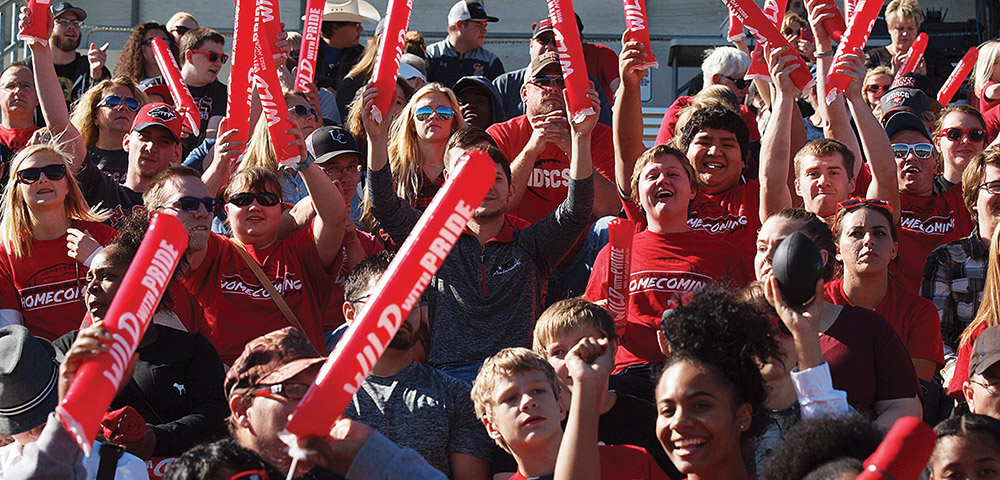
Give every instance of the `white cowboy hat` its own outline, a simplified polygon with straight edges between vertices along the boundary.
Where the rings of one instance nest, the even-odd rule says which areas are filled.
[[[377,9],[371,4],[364,0],[328,0],[325,5],[323,19],[323,21],[374,23],[380,20],[381,16]]]

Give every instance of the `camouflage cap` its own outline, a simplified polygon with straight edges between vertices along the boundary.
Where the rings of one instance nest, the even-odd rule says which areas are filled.
[[[250,389],[262,384],[275,384],[285,381],[312,366],[324,362],[325,358],[319,355],[307,338],[298,330],[290,326],[256,338],[248,343],[227,373],[224,386],[228,398],[238,391]]]

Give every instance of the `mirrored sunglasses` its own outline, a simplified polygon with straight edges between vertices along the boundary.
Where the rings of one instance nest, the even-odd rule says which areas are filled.
[[[138,111],[140,104],[138,99],[131,97],[123,97],[116,95],[112,95],[102,99],[98,106],[101,107],[116,108],[123,104],[129,110],[134,111]]]
[[[416,110],[414,116],[416,120],[423,121],[429,119],[432,115],[436,115],[440,120],[450,120],[454,115],[454,110],[450,107],[444,106],[440,106],[436,108],[426,107],[421,107]]]
[[[929,158],[933,153],[933,145],[929,143],[918,143],[914,144],[896,143],[892,145],[895,158],[900,159],[905,158],[911,150],[917,158],[924,159]]]

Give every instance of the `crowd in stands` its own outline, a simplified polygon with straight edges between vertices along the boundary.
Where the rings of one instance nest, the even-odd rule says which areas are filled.
[[[230,58],[224,36],[185,12],[135,25],[115,65],[108,65],[107,45],[80,46],[87,11],[62,0],[46,11],[21,9],[20,24],[44,23],[49,42],[29,42],[30,60],[6,65],[0,76],[0,439],[0,478],[105,479],[630,479],[753,480],[852,478],[866,469],[885,469],[886,478],[966,478],[1000,470],[1000,255],[993,248],[1000,236],[1000,40],[981,44],[969,92],[942,106],[935,98],[953,66],[932,41],[912,72],[900,72],[925,16],[917,0],[892,0],[884,7],[891,43],[839,55],[824,22],[832,16],[820,0],[790,0],[779,29],[792,48],[762,44],[768,80],[747,76],[752,54],[745,40],[705,51],[700,92],[677,98],[665,113],[653,147],[644,144],[641,83],[647,72],[644,45],[624,38],[619,51],[584,41],[592,115],[569,118],[558,36],[549,17],[525,26],[531,61],[510,72],[483,44],[493,18],[477,0],[459,0],[447,13],[447,37],[428,45],[420,31],[386,32],[375,8],[363,0],[327,1],[313,83],[292,89],[303,37],[282,31],[273,56],[287,109],[289,145],[275,145],[257,90],[235,93],[252,97],[248,132],[227,126],[227,79],[218,75]],[[331,352],[379,292],[380,280],[434,198],[470,151],[480,151],[494,166],[491,186],[422,294],[328,435],[296,439],[305,457],[293,464],[283,429]],[[176,216],[187,233],[187,248],[131,361],[88,457],[62,426],[56,408],[85,362],[112,351],[105,320],[155,213]],[[905,455],[883,464],[878,445],[916,439],[885,434],[912,416],[936,428],[931,458]],[[818,278],[804,286],[809,299],[795,302],[783,272],[792,237],[815,246]],[[623,310],[611,296],[622,253],[609,245],[609,224],[619,218],[634,224]],[[178,106],[153,55],[154,38],[172,51],[198,112]],[[392,93],[372,84],[381,39],[401,34],[403,54]],[[827,73],[848,77],[843,93],[827,99]],[[798,68],[811,68],[816,82],[801,92],[791,78]],[[394,99],[385,119],[373,112],[380,94]],[[300,160],[289,165],[276,152],[294,148]],[[196,135],[183,119],[191,112],[201,121]],[[375,27],[365,46],[360,41],[365,26]]]

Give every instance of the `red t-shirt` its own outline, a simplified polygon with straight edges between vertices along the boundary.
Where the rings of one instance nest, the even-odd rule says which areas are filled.
[[[976,339],[988,326],[985,322],[976,327],[967,343],[963,343],[959,345],[956,362],[951,380],[948,386],[948,395],[953,398],[959,400],[964,400],[964,394],[962,390],[962,386],[969,378],[969,366],[972,349]]]
[[[674,132],[679,118],[684,108],[692,104],[695,96],[679,96],[667,110],[664,115],[657,135],[655,143],[659,145],[668,143],[674,136]],[[747,106],[740,104],[740,115],[750,131],[750,141],[760,141],[760,135],[758,126],[755,115],[751,112]]]
[[[600,88],[602,88],[609,99],[614,99],[614,91],[611,87],[610,83],[619,78],[618,63],[618,56],[613,49],[604,45],[584,42],[582,43],[583,51],[587,73],[597,79]]]
[[[34,126],[23,128],[7,128],[0,125],[0,143],[2,143],[15,152],[20,150],[25,147],[33,134],[40,127]]]
[[[891,281],[886,295],[873,310],[881,315],[894,329],[906,347],[910,357],[934,361],[940,365],[944,365],[943,350],[939,316],[933,303],[925,298],[904,291]],[[847,297],[843,288],[843,279],[838,279],[825,284],[825,299],[836,305],[853,305]]]
[[[656,333],[660,327],[662,314],[672,299],[696,291],[708,283],[721,282],[740,289],[752,280],[752,273],[740,250],[721,238],[694,231],[668,234],[656,233],[645,230],[633,236],[629,281],[630,303],[627,321],[616,356],[615,374],[628,366],[665,360],[658,346]],[[595,301],[607,298],[610,246],[605,246],[597,256],[584,297],[589,300]]]
[[[598,445],[602,480],[641,480],[645,479],[664,480],[670,479],[655,462],[648,452],[644,448],[632,445]],[[512,476],[510,480],[526,480],[525,476],[518,471]]]
[[[353,269],[348,265],[346,249],[342,246],[341,251],[341,264],[337,272],[334,282],[329,305],[323,317],[322,323],[323,331],[332,331],[345,322],[343,314],[344,292],[344,284]],[[375,237],[368,233],[358,230],[357,235],[360,245],[366,256],[371,256],[384,250],[380,242],[375,241]]]
[[[87,268],[68,256],[67,238],[65,234],[54,240],[31,240],[31,253],[24,257],[16,257],[7,250],[6,245],[0,246],[0,308],[17,310],[21,312],[24,325],[35,335],[52,341],[73,330],[79,329],[85,312],[81,295],[86,285]],[[84,221],[75,221],[73,227],[88,232],[103,246],[113,241],[117,233],[115,229],[103,224]]]
[[[225,364],[230,364],[241,354],[246,343],[259,336],[286,327],[289,323],[230,240],[215,233],[209,239],[206,258],[198,268],[190,271],[181,282],[198,300],[205,311],[206,319],[213,330],[210,339]],[[247,250],[290,307],[305,330],[305,334],[320,354],[326,353],[322,327],[323,312],[329,304],[336,271],[340,269],[340,257],[328,271],[323,268],[313,237],[313,226],[299,230],[286,239],[278,241],[267,249],[258,250],[251,245],[246,245]]]
[[[739,185],[717,194],[708,194],[699,191],[691,203],[688,224],[692,230],[705,232],[726,240],[734,245],[742,251],[748,266],[752,268],[757,233],[761,227],[759,210],[760,202],[760,185],[758,180],[752,180],[748,183]]]
[[[986,121],[988,137],[985,142],[988,144],[1000,133],[1000,100],[995,100],[987,101],[983,94],[987,88],[997,83],[990,81],[985,84],[979,96],[979,109]]]
[[[537,158],[528,179],[527,188],[515,210],[511,213],[515,216],[534,224],[551,212],[566,198],[570,179],[570,161],[568,155],[550,142]],[[533,132],[525,114],[504,122],[493,125],[486,130],[494,139],[502,153],[512,162],[522,152]],[[598,123],[593,130],[591,141],[593,164],[595,170],[611,181],[615,178],[613,140],[611,127]]]
[[[918,295],[925,266],[929,255],[938,246],[958,240],[969,235],[974,225],[962,198],[962,187],[959,183],[941,194],[924,197],[901,194],[900,228],[898,233],[899,243],[899,253],[894,264],[894,279],[905,291]]]

